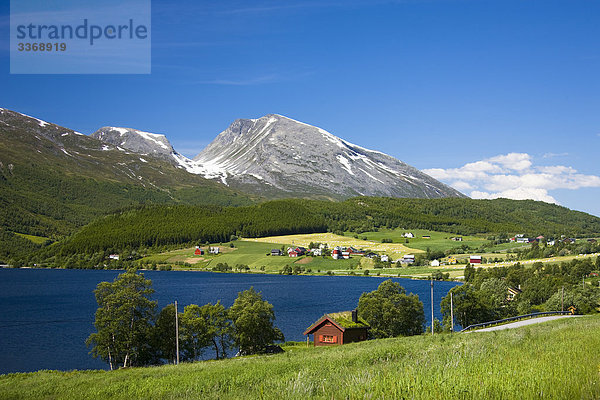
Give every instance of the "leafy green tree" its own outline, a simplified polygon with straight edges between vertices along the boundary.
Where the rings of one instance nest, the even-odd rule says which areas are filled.
[[[493,319],[499,319],[506,318],[516,313],[516,302],[508,300],[508,286],[505,280],[500,278],[490,278],[483,281],[480,287],[481,295],[487,298],[494,314]]]
[[[210,303],[202,306],[193,304],[185,307],[184,313],[181,318],[181,338],[184,355],[184,359],[191,360],[198,359],[205,347],[212,346],[215,352],[215,358],[218,359],[227,357],[227,351],[231,346],[231,325],[227,311],[221,303],[218,302],[214,305]]]
[[[474,267],[468,262],[467,263],[464,270],[464,276],[465,282],[472,282],[475,278],[476,272]]]
[[[227,358],[227,350],[231,348],[232,342],[231,336],[232,332],[232,328],[228,313],[224,306],[218,301],[214,305],[210,303],[200,307],[200,315],[205,319],[207,330],[207,336],[215,352],[215,359]]]
[[[153,345],[159,358],[175,363],[176,359],[176,331],[175,308],[174,304],[169,304],[162,309],[158,315],[153,332]]]
[[[262,299],[261,293],[257,292],[251,287],[250,289],[239,293],[238,296],[229,310],[229,315],[233,324],[233,334],[235,345],[238,346],[242,354],[254,354],[262,352],[270,345],[277,341],[283,341],[284,337],[282,333],[274,324],[275,316],[272,305],[268,302]]]
[[[90,335],[86,342],[88,346],[92,346],[91,353],[109,363],[111,370],[120,366],[125,367],[145,365],[152,361],[152,349],[150,343],[152,327],[155,316],[156,302],[150,299],[154,292],[151,281],[144,278],[143,274],[139,274],[129,271],[119,275],[113,282],[100,282],[94,292],[98,306],[95,316],[95,327],[97,332]]]
[[[577,314],[583,314],[596,313],[600,302],[600,291],[595,288],[587,287],[582,289],[579,285],[564,291],[564,299],[563,301],[561,290],[558,291],[548,299],[544,305],[544,309],[547,311],[561,311],[561,299],[565,312],[571,306],[575,307]]]
[[[202,312],[201,307],[195,304],[191,304],[185,307],[181,319],[180,342],[184,360],[195,360],[199,359],[204,348],[209,345],[208,327]]]
[[[358,310],[359,315],[367,321],[371,327],[371,334],[377,338],[417,335],[422,333],[424,328],[425,320],[423,305],[416,294],[407,295],[405,289],[397,283],[390,280],[386,280],[380,284],[376,290],[369,293],[364,293],[359,297]]]
[[[478,290],[473,285],[465,284],[460,286],[456,286],[450,290],[448,294],[442,299],[441,306],[443,317],[443,323],[446,327],[450,325],[450,292],[453,296],[453,300],[454,316],[457,322],[464,328],[470,325],[489,321],[493,320],[495,315],[494,310],[486,293]]]

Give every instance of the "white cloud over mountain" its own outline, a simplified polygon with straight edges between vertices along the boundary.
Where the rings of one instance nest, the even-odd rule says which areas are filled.
[[[561,165],[549,166],[534,166],[533,157],[526,153],[510,153],[466,164],[459,168],[444,169],[440,168],[425,169],[423,172],[477,199],[507,198],[520,200],[525,199],[539,200],[551,203],[559,203],[548,192],[555,189],[567,189],[574,190],[587,187],[600,187],[600,176],[580,174],[575,168]]]

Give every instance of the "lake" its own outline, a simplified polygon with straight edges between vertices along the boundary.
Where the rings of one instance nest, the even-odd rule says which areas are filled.
[[[93,291],[99,282],[113,280],[121,271],[63,270],[41,269],[0,269],[0,374],[48,369],[68,370],[77,369],[107,369],[107,365],[102,361],[92,358],[84,341],[94,330],[94,314],[97,307]],[[144,276],[152,280],[159,309],[177,300],[181,312],[185,305],[213,303],[219,300],[227,307],[231,305],[240,291],[253,287],[262,293],[264,299],[273,304],[276,317],[275,323],[284,333],[286,340],[302,341],[307,339],[302,334],[305,329],[325,313],[350,310],[357,306],[358,299],[362,293],[375,290],[384,278],[364,277],[264,275],[258,274],[223,274],[206,272],[160,271],[145,271]],[[426,281],[392,278],[410,292],[417,294],[424,305],[427,322],[430,325],[430,282]],[[440,301],[450,289],[458,284],[454,282],[435,282],[434,291],[435,317],[441,320]]]

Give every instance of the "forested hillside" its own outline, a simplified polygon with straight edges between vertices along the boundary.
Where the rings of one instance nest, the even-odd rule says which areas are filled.
[[[132,154],[66,128],[45,122],[8,110],[0,109],[0,228],[4,230],[0,236],[0,260],[13,253],[16,247],[15,243],[22,242],[14,233],[30,234],[58,240],[72,233],[95,218],[127,208],[147,204],[190,204],[195,205],[214,204],[232,206],[252,204],[254,199],[217,183],[189,173],[159,159]]]
[[[228,242],[232,235],[247,237],[256,237],[297,233],[325,232],[327,228],[324,218],[296,201],[287,201],[283,200],[264,203],[255,206],[239,207],[228,207],[208,206],[204,207],[182,206],[148,206],[99,219],[85,227],[63,243],[59,244],[60,254],[89,253],[110,249],[119,250],[143,247],[152,247],[197,242]]]
[[[423,228],[460,234],[490,233],[506,235],[520,233],[553,237],[562,235],[573,236],[597,236],[600,232],[600,218],[547,203],[530,201],[451,199],[400,199],[360,197],[341,202],[298,200],[277,200],[250,206],[234,207],[175,205],[153,205],[121,211],[95,220],[68,238],[43,249],[35,255],[27,257],[27,262],[52,263],[52,257],[76,254],[94,254],[203,243],[228,242],[232,236],[252,237],[333,231],[370,231],[385,227],[410,229]]]
[[[322,201],[304,201],[305,205],[326,218],[329,230],[364,232],[383,227],[393,228],[400,227],[408,229],[428,229],[466,235],[480,233],[495,233],[539,235],[553,236],[562,234],[575,237],[596,235],[600,233],[600,218],[588,214],[552,204],[530,200],[510,200],[506,199],[478,200],[459,198],[427,199],[415,199],[368,197],[358,197],[337,203]]]

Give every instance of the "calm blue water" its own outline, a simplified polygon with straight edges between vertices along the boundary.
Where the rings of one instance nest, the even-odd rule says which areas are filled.
[[[85,341],[93,330],[94,313],[97,307],[93,291],[100,281],[112,281],[120,272],[116,271],[59,270],[39,269],[0,269],[0,373],[36,371],[42,369],[70,370],[75,369],[107,369],[107,364],[89,356]],[[288,276],[245,274],[222,274],[203,272],[171,272],[149,271],[144,275],[153,281],[154,297],[160,308],[177,300],[181,311],[185,305],[214,303],[219,299],[227,308],[231,305],[239,292],[252,286],[263,294],[263,298],[274,305],[276,324],[284,333],[286,340],[305,340],[302,332],[317,319],[326,313],[354,309],[362,292],[375,290],[383,279],[369,277]],[[418,294],[424,306],[427,319],[430,324],[430,282],[395,278],[407,291]],[[453,282],[435,282],[434,299],[436,317],[441,319],[439,304],[449,289],[458,284]]]

